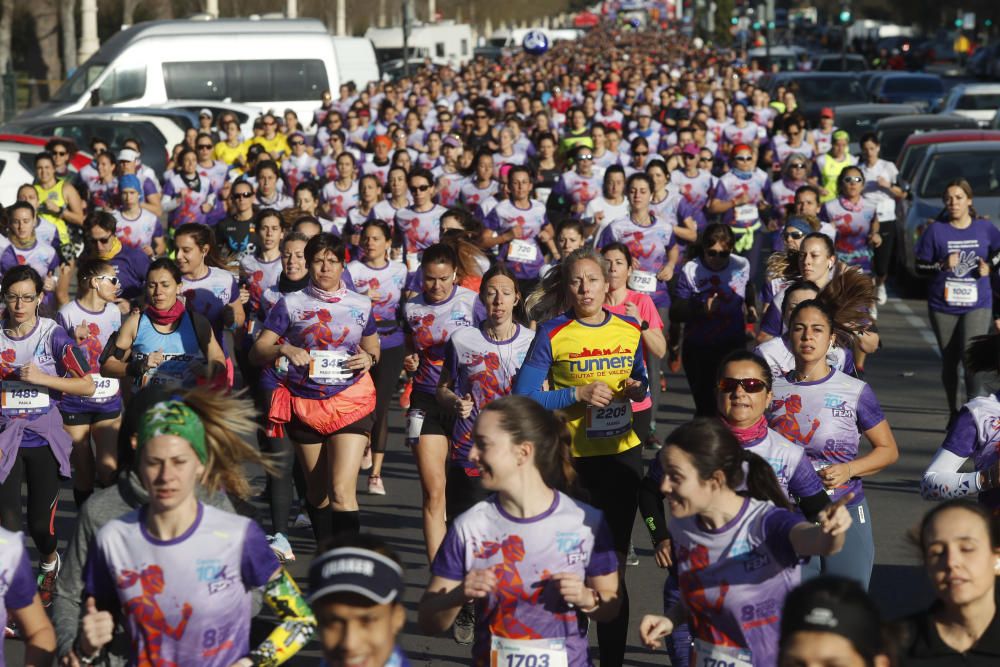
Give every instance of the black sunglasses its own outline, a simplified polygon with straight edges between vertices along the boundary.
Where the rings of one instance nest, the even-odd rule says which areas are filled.
[[[789,239],[796,240],[800,239],[804,237],[804,235],[801,231],[797,230],[791,230],[790,231],[786,231],[783,235],[785,239]]]
[[[213,146],[212,144],[198,144],[197,147],[199,149],[210,150],[214,147]]]
[[[754,378],[735,378],[727,377],[719,380],[718,389],[723,392],[728,393],[734,392],[739,385],[748,393],[759,393],[767,388],[766,382],[760,379]]]
[[[235,192],[230,195],[231,199],[247,199],[251,198],[255,196],[253,192],[234,193]]]
[[[859,176],[844,176],[841,180],[845,183],[859,184],[864,182],[863,177]]]
[[[789,167],[792,169],[803,169],[807,166],[803,163],[795,162],[797,163],[790,163]]]
[[[426,184],[424,185],[410,186],[409,189],[410,193],[424,192],[428,191],[433,186]]]
[[[705,256],[713,258],[728,258],[731,254],[731,250],[710,250],[705,250]]]

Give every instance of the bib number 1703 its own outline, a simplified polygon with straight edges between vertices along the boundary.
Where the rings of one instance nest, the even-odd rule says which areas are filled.
[[[548,655],[521,654],[505,655],[506,661],[502,667],[550,667],[550,660]]]

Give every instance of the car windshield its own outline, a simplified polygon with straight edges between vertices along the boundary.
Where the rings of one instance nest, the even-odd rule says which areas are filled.
[[[882,158],[894,162],[899,155],[908,137],[920,131],[909,128],[900,128],[898,129],[887,129],[883,130],[879,133],[880,145],[880,153]]]
[[[1000,147],[991,150],[950,152],[931,156],[922,178],[918,192],[919,198],[937,198],[941,196],[949,182],[961,173],[969,183],[976,197],[1000,197]]]
[[[849,114],[837,113],[837,128],[847,131],[852,141],[858,141],[864,133],[873,131],[875,126],[880,119],[889,116],[896,115],[895,113],[877,112],[871,112],[863,114]],[[884,147],[883,145],[882,150],[882,157],[886,159]],[[902,143],[895,149],[898,150]]]
[[[821,77],[815,78],[807,77],[798,79],[795,83],[799,97],[806,102],[837,102],[843,104],[866,101],[863,91],[859,83],[854,78],[833,78]]]
[[[941,93],[943,90],[943,85],[940,79],[929,77],[894,77],[886,80],[883,89],[885,93]]]
[[[1000,93],[976,93],[974,94],[964,94],[959,98],[955,108],[961,110],[971,110],[982,111],[986,110],[995,111],[1000,107]]]
[[[899,166],[900,177],[906,180],[911,180],[914,174],[915,169],[920,163],[930,144],[917,144],[908,149]]]
[[[52,98],[54,102],[70,103],[76,101],[89,90],[93,83],[107,67],[107,63],[91,63],[91,64],[79,67],[67,81],[60,87]]]

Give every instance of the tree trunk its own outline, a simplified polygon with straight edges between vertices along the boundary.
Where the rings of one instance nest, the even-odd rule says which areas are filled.
[[[59,16],[62,35],[62,58],[65,77],[77,67],[77,45],[75,11],[76,7],[76,0],[59,0]]]
[[[35,34],[41,56],[46,68],[46,82],[39,86],[39,90],[42,100],[47,100],[61,78],[61,68],[59,42],[59,11],[52,0],[33,0],[28,5],[28,9],[34,21],[35,27]]]
[[[6,120],[17,112],[16,108],[7,108],[7,96],[5,88],[7,80],[5,76],[10,65],[11,57],[12,28],[14,8],[14,0],[1,0],[0,5],[0,51],[0,81],[4,81],[4,86],[0,86],[0,119]],[[14,93],[10,96],[16,106],[16,87]]]
[[[123,6],[122,26],[130,26],[134,24],[134,18],[135,12],[141,0],[123,0],[122,8]]]

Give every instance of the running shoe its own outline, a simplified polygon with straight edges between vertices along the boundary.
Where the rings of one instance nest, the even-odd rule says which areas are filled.
[[[276,555],[281,563],[284,563],[297,560],[289,542],[285,535],[279,532],[273,535],[268,535],[267,540],[270,547]]]
[[[457,616],[452,628],[453,637],[456,642],[461,645],[471,645],[474,639],[475,621],[475,610],[474,603],[466,603],[462,608]]]
[[[667,379],[665,375],[661,373],[660,376],[660,391],[662,392],[666,392],[667,390]]]
[[[878,319],[878,309],[877,305],[872,305],[870,312],[871,317],[874,321]]]
[[[373,464],[372,455],[372,450],[370,444],[366,446],[360,468],[361,470],[366,471],[371,469]]]
[[[626,566],[638,566],[640,561],[635,551],[634,545],[630,542],[626,558]]]
[[[373,495],[379,495],[383,496],[387,494],[381,476],[377,475],[370,475],[368,479],[368,494]]]
[[[296,517],[293,523],[293,527],[298,528],[311,528],[312,526],[310,518],[304,513],[300,512]]]
[[[663,445],[655,435],[651,434],[646,439],[644,443],[645,448],[651,451],[659,451]]]
[[[887,301],[887,292],[884,284],[882,284],[877,286],[877,305],[884,305]]]
[[[675,346],[669,349],[668,363],[670,372],[675,374],[679,372],[681,368],[680,348]]]
[[[17,625],[13,620],[9,620],[6,625],[4,631],[4,639],[16,639],[20,638],[20,633],[19,629]]]
[[[413,385],[412,380],[408,380],[404,387],[401,395],[399,401],[400,406],[404,409],[408,409],[410,405],[410,399],[412,391]]]
[[[51,563],[43,563],[40,567],[37,579],[38,592],[44,608],[51,606],[56,585],[57,580],[61,569],[61,559],[57,551],[55,561]]]

